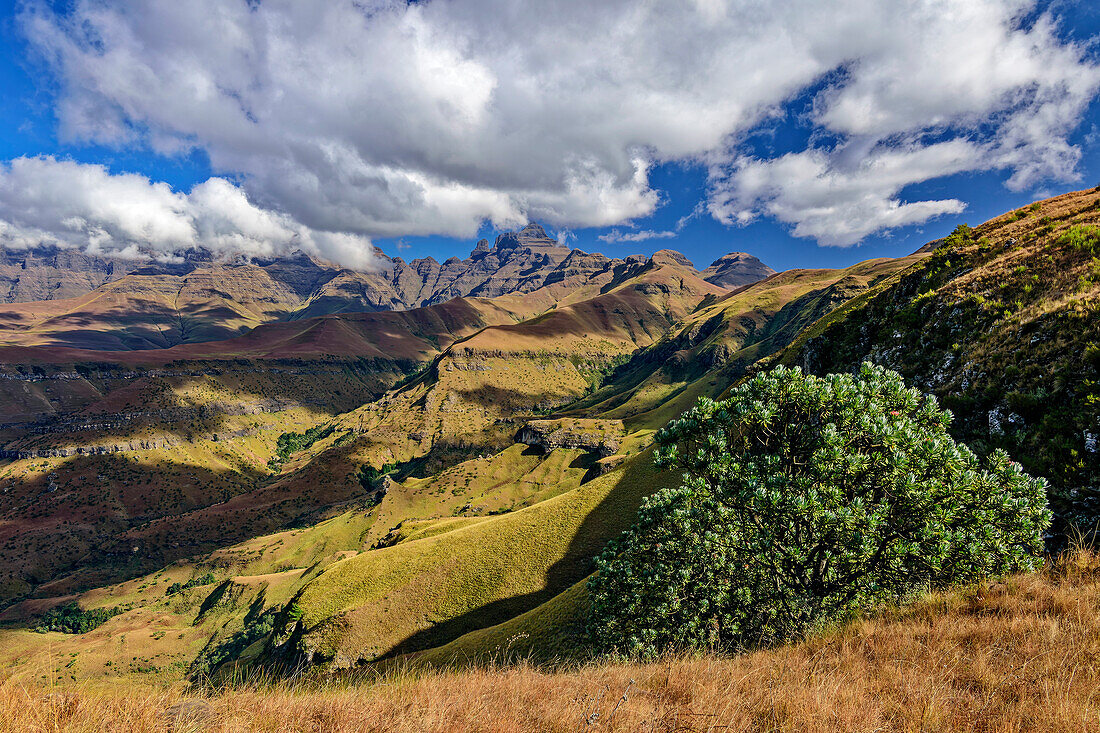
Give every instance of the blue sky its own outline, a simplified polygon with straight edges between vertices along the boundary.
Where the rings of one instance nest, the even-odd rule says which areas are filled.
[[[8,1],[0,4],[0,161],[39,156],[105,166],[108,174],[138,173],[154,183],[163,181],[182,195],[216,175],[242,187],[251,202],[282,217],[278,220],[294,231],[344,231],[372,241],[390,255],[404,258],[466,256],[479,236],[491,238],[512,221],[504,214],[496,224],[480,210],[518,205],[521,217],[542,221],[553,232],[564,231],[571,246],[618,256],[670,247],[683,252],[701,268],[729,251],[749,251],[777,269],[844,266],[871,257],[903,255],[948,232],[960,222],[975,224],[1035,199],[1100,183],[1100,104],[1092,91],[1084,94],[1087,102],[1063,137],[1081,156],[1069,174],[1039,176],[1012,190],[1005,183],[1018,168],[967,169],[908,182],[887,196],[903,201],[959,200],[966,209],[872,232],[851,246],[824,246],[815,238],[791,234],[803,211],[784,221],[775,213],[785,194],[755,199],[737,187],[737,210],[750,211],[751,224],[724,224],[699,206],[712,199],[718,170],[736,177],[746,160],[774,161],[782,156],[820,149],[834,166],[833,152],[863,134],[825,124],[815,115],[827,102],[823,87],[848,83],[820,77],[774,104],[763,118],[729,125],[720,145],[699,144],[702,152],[676,153],[682,147],[661,131],[647,149],[652,158],[642,187],[624,182],[630,171],[613,149],[618,140],[600,140],[609,162],[596,161],[619,177],[611,193],[627,199],[618,218],[554,189],[544,195],[548,203],[532,203],[512,193],[506,182],[527,171],[523,157],[490,169],[476,161],[433,161],[432,175],[452,175],[463,186],[484,182],[485,201],[447,218],[433,210],[420,217],[413,202],[408,211],[379,224],[378,207],[365,206],[362,215],[343,215],[371,195],[377,186],[343,192],[314,206],[298,191],[288,192],[278,178],[304,164],[297,160],[282,167],[268,156],[249,158],[199,119],[191,128],[159,122],[155,110],[138,111],[124,118],[129,133],[103,132],[94,121],[75,125],[65,115],[63,103],[74,100],[113,111],[126,106],[125,89],[105,101],[102,78],[80,73],[81,51],[62,50],[73,57],[59,62],[52,42],[78,33],[65,23],[79,18],[71,3],[36,6],[47,22],[35,32],[18,13],[25,5]],[[993,105],[981,110],[960,112],[956,121],[876,134],[871,151],[890,150],[903,137],[911,148],[931,146],[943,139],[980,140],[994,148],[1000,133],[994,129],[1013,108]],[[1082,44],[1080,63],[1096,65],[1100,7],[1090,2],[1043,2],[1017,24],[1025,28],[1044,13],[1058,20],[1057,41]],[[600,236],[674,231],[675,236],[633,241],[605,241]],[[271,134],[287,150],[285,130],[304,123],[277,121],[272,115]],[[425,160],[430,153],[418,151],[416,137],[404,141],[406,160]],[[554,141],[568,154],[586,130],[581,129]],[[188,142],[171,150],[152,137],[158,130]],[[373,149],[349,133],[359,146],[355,163],[373,163]],[[19,221],[20,231],[51,232],[46,224]],[[66,242],[81,244],[82,232],[57,234]],[[526,83],[561,84],[534,74]],[[118,239],[126,229],[98,228]],[[472,59],[491,72],[492,59]],[[578,117],[590,111],[579,96]],[[328,124],[323,134],[343,143]],[[398,84],[406,83],[379,77],[378,85]],[[507,126],[496,125],[494,135],[509,134]],[[622,138],[631,142],[639,134],[632,130]],[[686,125],[684,136],[702,133]],[[988,115],[988,121],[973,122],[974,115]],[[623,83],[623,95],[638,95]],[[498,79],[495,86],[498,95],[506,84]],[[0,192],[0,221],[6,215]],[[81,84],[99,85],[91,92]]]

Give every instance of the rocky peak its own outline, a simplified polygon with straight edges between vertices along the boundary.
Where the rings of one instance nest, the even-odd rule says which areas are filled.
[[[694,270],[694,265],[686,256],[677,251],[669,249],[663,249],[654,253],[651,259],[655,264],[670,264],[675,266],[684,267]]]
[[[522,240],[547,240],[549,239],[543,227],[536,223],[529,223],[516,234]]]
[[[518,231],[503,233],[496,238],[495,249],[530,249],[536,252],[545,252],[552,250],[564,257],[569,250],[561,246],[555,239],[551,239],[546,233],[543,227],[537,224],[532,223],[527,225]]]
[[[718,259],[702,272],[705,281],[727,288],[738,288],[762,280],[777,272],[766,265],[754,256],[743,252],[733,252]]]

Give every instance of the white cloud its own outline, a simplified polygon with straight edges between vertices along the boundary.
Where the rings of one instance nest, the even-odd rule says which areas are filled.
[[[762,213],[794,226],[793,232],[796,236],[813,238],[823,245],[848,246],[877,231],[923,222],[940,215],[961,213],[967,205],[956,199],[901,202],[897,194],[907,185],[939,176],[984,167],[981,148],[961,141],[952,141],[928,146],[877,147],[859,154],[850,165],[843,165],[844,151],[809,150],[765,161],[751,158],[738,158],[729,174],[716,174],[715,189],[710,200],[710,211],[718,220],[728,224],[747,224]]]
[[[600,240],[610,243],[639,242],[654,239],[665,239],[676,237],[676,232],[668,230],[655,231],[657,230],[622,231],[618,229],[614,229],[607,233],[599,236]]]
[[[78,0],[59,15],[43,4],[29,6],[22,27],[61,82],[57,113],[65,136],[114,145],[146,145],[163,152],[203,148],[217,172],[238,175],[253,200],[262,201],[313,230],[375,236],[438,234],[472,237],[485,219],[503,227],[536,217],[558,227],[612,226],[647,216],[661,203],[648,178],[654,163],[705,158],[713,170],[710,211],[725,222],[777,215],[802,234],[835,244],[958,209],[959,201],[899,201],[903,187],[957,170],[1007,169],[1012,187],[1074,177],[1080,152],[1066,142],[1100,83],[1100,73],[1080,47],[1062,41],[1048,16],[1021,28],[1032,0],[795,0],[767,5],[756,0],[698,0],[693,3],[640,3],[635,0],[472,0],[407,4],[402,0],[263,1]],[[769,160],[747,159],[736,141],[801,92],[827,78],[834,79],[816,97],[809,123],[841,143],[830,149],[811,147]],[[943,143],[972,146],[979,155],[938,158]],[[920,176],[888,170],[910,159],[921,162]]]
[[[655,239],[669,239],[677,237],[687,224],[708,211],[706,201],[699,201],[692,211],[678,219],[672,230],[652,230],[622,231],[618,229],[614,229],[607,233],[598,237],[600,240],[611,243],[640,242]]]
[[[253,205],[241,189],[223,178],[212,178],[193,187],[189,194],[174,192],[169,186],[135,174],[112,175],[105,167],[46,157],[19,158],[0,166],[0,246],[19,249],[45,244],[127,258],[147,257],[174,258],[180,250],[205,248],[219,255],[243,254],[264,257],[300,250],[350,266],[371,268],[374,257],[370,241],[361,236],[310,230],[286,215]]]

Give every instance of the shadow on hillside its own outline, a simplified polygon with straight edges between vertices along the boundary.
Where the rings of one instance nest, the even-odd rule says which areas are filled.
[[[133,528],[179,519],[208,507],[223,504],[245,494],[266,479],[261,474],[166,463],[152,467],[143,466],[121,454],[76,457],[54,471],[29,481],[4,480],[0,513],[7,521],[0,542],[0,587],[21,588],[35,595],[57,595],[134,577],[200,551],[211,549],[237,528],[231,522],[217,531],[192,527],[173,541],[160,546],[138,541],[127,535]],[[0,593],[0,606],[24,593]]]
[[[183,311],[156,302],[138,301],[97,311],[91,310],[55,314],[27,324],[40,334],[39,345],[123,352],[134,350],[167,348],[184,343],[195,343],[227,339],[241,334],[240,327],[222,325],[228,321],[242,319],[241,313],[225,305],[198,303],[186,306]],[[250,317],[260,322],[278,321],[287,315],[287,309],[269,309]]]
[[[494,386],[484,385],[470,390],[455,390],[461,399],[484,409],[508,412],[519,412],[531,409],[547,408],[570,402],[574,399],[573,395],[555,394],[547,392],[536,394]]]
[[[643,498],[675,480],[670,474],[660,472],[653,466],[651,451],[645,451],[625,466],[615,486],[585,518],[573,536],[563,557],[549,568],[543,590],[495,601],[411,635],[392,647],[379,660],[443,645],[467,633],[501,623],[541,605],[588,575],[594,570],[594,559],[610,541],[633,524],[637,510]]]
[[[142,467],[124,454],[81,456],[65,464],[69,468],[19,483],[9,479],[0,482],[0,517],[7,521],[0,527],[0,608],[25,596],[49,597],[76,592],[141,576],[183,558],[204,554],[257,536],[280,530],[314,514],[321,508],[355,501],[366,493],[350,470],[349,445],[330,450],[321,465],[310,463],[300,471],[277,477],[241,466],[219,470],[172,462]]]
[[[10,402],[0,408],[0,448],[28,450],[122,442],[156,433],[188,440],[194,435],[208,440],[225,429],[230,418],[274,413],[298,406],[330,414],[345,413],[377,398],[407,370],[402,364],[365,359],[324,362],[289,359],[255,361],[243,359],[214,362],[180,362],[153,369],[129,367],[110,363],[79,363],[75,367],[48,365],[27,372],[23,390],[5,390]]]

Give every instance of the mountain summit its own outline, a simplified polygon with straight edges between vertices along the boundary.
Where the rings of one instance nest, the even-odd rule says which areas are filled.
[[[702,272],[704,279],[710,283],[733,289],[756,282],[776,274],[775,270],[766,265],[754,256],[743,252],[734,252],[719,258]]]

